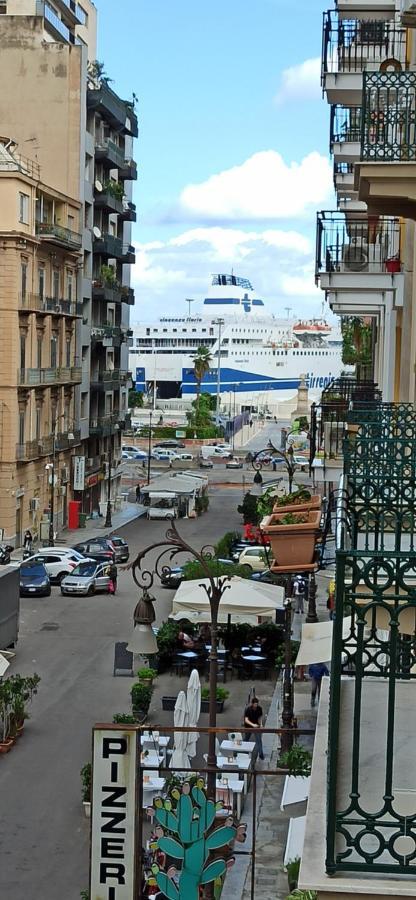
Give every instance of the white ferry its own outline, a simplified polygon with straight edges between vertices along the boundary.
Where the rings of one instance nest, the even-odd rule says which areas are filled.
[[[186,398],[193,399],[197,393],[192,358],[200,346],[208,347],[212,356],[211,366],[202,384],[202,391],[215,394],[217,390],[218,362],[220,357],[220,394],[238,394],[239,406],[275,405],[278,401],[290,399],[296,394],[301,375],[305,373],[312,400],[334,378],[339,376],[343,368],[341,356],[342,340],[339,328],[320,319],[304,320],[275,317],[266,311],[264,301],[256,295],[250,282],[236,275],[217,274],[212,277],[211,289],[203,301],[201,314],[162,317],[153,323],[133,326],[130,366],[137,389],[151,395],[156,388],[156,396],[161,399]]]

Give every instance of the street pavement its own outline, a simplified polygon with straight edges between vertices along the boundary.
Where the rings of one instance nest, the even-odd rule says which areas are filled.
[[[129,710],[130,679],[112,677],[115,641],[128,640],[132,627],[132,612],[139,596],[129,571],[120,571],[117,596],[99,595],[86,598],[62,597],[58,588],[53,588],[51,598],[21,599],[21,623],[17,654],[9,672],[38,673],[42,679],[23,736],[10,753],[0,758],[0,896],[15,900],[75,900],[88,881],[89,823],[83,816],[79,773],[82,765],[91,758],[91,729],[95,721],[111,721],[114,712]],[[182,520],[177,524],[181,534],[197,548],[215,542],[225,531],[235,529],[240,523],[236,508],[240,493],[226,486],[211,488],[209,512],[196,520]],[[119,530],[129,543],[132,556],[139,550],[163,537],[168,523],[139,518]],[[155,586],[157,624],[165,620],[171,609],[172,592]],[[178,686],[170,678],[170,689],[175,692]]]

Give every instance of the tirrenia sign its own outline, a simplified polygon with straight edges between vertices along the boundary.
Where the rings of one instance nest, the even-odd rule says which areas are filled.
[[[93,734],[93,763],[91,809],[91,865],[90,900],[135,900],[136,801],[136,785],[137,735],[136,730],[113,729],[107,726],[95,726]]]

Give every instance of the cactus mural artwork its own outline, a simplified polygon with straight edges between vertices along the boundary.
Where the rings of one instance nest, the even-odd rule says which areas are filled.
[[[172,801],[158,799],[154,801],[156,819],[160,826],[157,830],[158,840],[155,846],[168,856],[181,861],[182,865],[179,871],[173,865],[164,873],[155,864],[152,868],[152,872],[159,888],[170,900],[199,900],[199,886],[208,884],[224,874],[234,860],[216,859],[208,863],[210,851],[218,849],[238,839],[238,829],[230,824],[233,819],[227,819],[225,824],[208,833],[214,823],[216,813],[222,806],[207,798],[203,790],[204,783],[201,779],[193,788],[185,782],[181,791],[175,790],[171,795],[177,802],[176,810],[172,810]],[[174,879],[177,874],[177,885]]]

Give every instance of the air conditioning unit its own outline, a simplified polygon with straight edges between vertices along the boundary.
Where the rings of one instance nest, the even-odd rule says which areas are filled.
[[[87,458],[86,461],[86,468],[92,468],[94,463],[94,459],[92,458]]]
[[[364,241],[353,241],[343,248],[343,263],[346,270],[353,272],[359,272],[379,270],[382,262],[382,249],[380,244],[369,244]]]
[[[40,501],[39,498],[33,497],[35,498],[31,498],[29,504],[29,508],[31,512],[34,512],[38,510],[40,505]]]
[[[70,475],[69,468],[64,466],[61,470],[61,480],[62,484],[65,484],[69,482]]]

